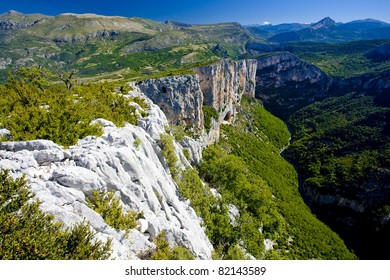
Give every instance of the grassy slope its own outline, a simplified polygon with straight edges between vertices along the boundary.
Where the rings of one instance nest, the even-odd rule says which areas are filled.
[[[33,26],[10,32],[0,31],[0,61],[12,58],[12,63],[0,70],[0,79],[4,81],[9,70],[14,71],[24,65],[42,65],[50,69],[59,69],[66,71],[77,69],[79,77],[86,78],[100,75],[99,79],[139,79],[185,73],[192,67],[202,64],[211,63],[222,57],[237,57],[245,52],[245,43],[250,40],[255,40],[248,31],[238,24],[232,23],[205,25],[189,25],[184,27],[156,22],[150,20],[137,18],[109,17],[93,15],[80,15],[67,14],[54,17],[46,17]],[[39,15],[32,17],[28,15],[14,14],[16,15],[0,15],[0,19],[10,19],[21,22],[36,20]],[[95,32],[117,32],[109,36],[97,36]],[[219,49],[213,50],[218,43]]]

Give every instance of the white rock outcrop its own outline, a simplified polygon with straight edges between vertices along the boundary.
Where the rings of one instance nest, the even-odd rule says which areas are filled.
[[[139,119],[137,127],[129,124],[119,129],[113,123],[100,119],[95,121],[103,126],[104,134],[100,137],[86,137],[67,150],[50,141],[40,140],[21,142],[0,142],[0,168],[9,169],[14,177],[19,177],[25,174],[31,189],[42,203],[41,208],[53,215],[67,226],[87,220],[98,233],[97,237],[102,240],[113,239],[113,259],[136,259],[138,254],[153,246],[152,241],[162,230],[166,231],[168,239],[172,245],[181,245],[187,248],[199,259],[210,259],[213,248],[200,224],[200,220],[186,200],[180,198],[176,185],[169,174],[167,166],[156,141],[164,130],[164,126],[168,123],[162,111],[150,101],[149,117]],[[86,198],[94,190],[112,190],[120,195],[124,210],[143,211],[143,218],[139,220],[137,228],[131,230],[126,238],[125,231],[118,231],[107,225],[100,215],[89,207]],[[194,150],[195,161],[199,161],[199,152]],[[138,88],[131,94],[142,95]]]

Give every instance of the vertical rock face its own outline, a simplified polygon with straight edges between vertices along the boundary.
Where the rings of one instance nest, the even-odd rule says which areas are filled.
[[[205,105],[213,107],[219,114],[219,118],[213,122],[212,128],[208,134],[208,142],[209,144],[213,143],[219,139],[219,130],[220,124],[224,121],[230,122],[234,121],[236,113],[240,106],[240,102],[243,95],[254,97],[255,95],[255,84],[257,61],[255,60],[249,60],[233,61],[223,60],[212,65],[200,67],[192,69],[199,77],[200,87],[204,96],[203,103]]]
[[[255,82],[257,62],[256,60],[249,60],[233,61],[223,60],[212,65],[195,68],[193,70],[199,77],[200,87],[204,96],[204,105],[211,106],[219,112],[224,111],[228,106],[232,117],[235,113],[232,109],[239,106],[239,104],[243,95],[247,95],[253,97],[255,96]]]
[[[294,110],[316,100],[325,97],[333,83],[333,79],[326,74],[317,67],[311,64],[302,61],[294,55],[289,53],[281,53],[258,59],[256,78],[256,97],[260,99],[267,105],[271,112],[279,116],[284,117],[288,111]]]
[[[219,113],[219,118],[214,121],[211,129],[208,135],[207,143],[212,143],[219,139],[219,126],[224,121],[232,122],[240,106],[240,102],[243,95],[255,97],[255,88],[257,60],[246,60],[236,61],[222,60],[212,65],[194,68],[192,69],[197,75],[190,75],[167,77],[144,81],[139,84],[140,89],[156,104],[163,110],[170,122],[177,124],[194,126],[202,130],[204,129],[204,123],[202,105],[212,106]]]
[[[193,75],[180,76],[166,77],[158,79],[153,79],[141,82],[139,85],[140,89],[156,104],[160,107],[170,121],[179,125],[190,125],[202,129],[203,127],[203,113],[202,109],[203,97],[199,84],[199,81],[197,77]]]
[[[213,248],[201,226],[201,222],[188,202],[178,195],[177,187],[171,176],[156,140],[168,122],[159,107],[150,102],[149,117],[139,119],[139,126],[128,125],[119,129],[111,122],[100,119],[94,121],[104,126],[104,134],[100,137],[89,136],[79,141],[77,145],[65,149],[48,140],[40,140],[21,142],[0,142],[0,168],[9,169],[14,177],[19,177],[25,174],[31,189],[42,202],[41,209],[52,214],[67,226],[87,220],[97,232],[97,238],[102,240],[113,239],[113,257],[117,259],[136,259],[138,254],[149,249],[155,237],[164,229],[171,245],[180,245],[186,247],[199,259],[210,259]],[[139,220],[139,228],[131,230],[127,238],[123,230],[117,230],[106,224],[102,217],[91,208],[86,200],[93,190],[102,190],[114,191],[120,196],[124,210],[143,212],[144,219]],[[183,158],[179,145],[175,145],[177,153]],[[135,94],[142,97],[139,89]]]

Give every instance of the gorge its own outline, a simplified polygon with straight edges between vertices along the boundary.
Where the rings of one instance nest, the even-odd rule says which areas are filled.
[[[150,105],[147,117],[139,118],[137,127],[129,124],[122,128],[116,127],[113,123],[103,119],[94,120],[105,129],[102,137],[87,137],[67,149],[45,140],[38,140],[23,142],[0,142],[0,168],[11,170],[13,176],[19,177],[24,174],[37,198],[42,202],[42,209],[53,215],[67,225],[87,219],[98,233],[97,237],[105,241],[108,237],[113,239],[113,257],[121,259],[126,258],[136,258],[142,252],[153,246],[151,242],[164,229],[170,244],[184,246],[192,252],[196,258],[210,259],[213,248],[205,232],[200,218],[191,207],[191,202],[178,195],[176,184],[170,175],[169,168],[161,152],[158,142],[169,123],[196,128],[201,134],[198,139],[192,139],[186,136],[181,142],[175,142],[175,152],[179,160],[178,167],[184,169],[192,163],[199,164],[201,160],[202,149],[219,140],[221,124],[233,123],[242,110],[241,99],[245,96],[252,98],[256,95],[266,103],[275,102],[283,108],[289,109],[296,104],[307,104],[325,97],[332,85],[332,79],[315,67],[302,62],[296,57],[287,53],[277,55],[257,60],[231,61],[223,60],[213,65],[194,68],[194,75],[178,76],[149,80],[131,84],[132,89],[127,95],[145,98]],[[124,208],[143,213],[143,218],[139,222],[139,227],[130,231],[130,236],[126,238],[123,231],[117,231],[105,223],[101,217],[89,207],[86,198],[94,190],[114,190],[120,197]],[[208,132],[204,129],[203,106],[210,106],[219,114]],[[299,90],[314,89],[295,99],[290,96],[283,96],[287,89],[278,91],[280,87],[291,87]],[[326,204],[339,205],[349,197],[326,199]],[[356,208],[354,202],[342,205],[358,212],[364,212],[364,209]],[[184,148],[189,152],[188,161],[184,153]],[[318,203],[322,198],[310,198]],[[267,89],[272,90],[272,94],[267,95]],[[140,144],[134,143],[137,138]]]
[[[52,215],[67,228],[87,221],[98,241],[112,240],[110,259],[146,259],[157,251],[163,234],[171,248],[185,248],[195,259],[388,259],[390,182],[389,141],[389,73],[385,54],[388,46],[381,41],[339,45],[301,44],[271,45],[260,40],[239,24],[187,25],[174,22],[159,23],[144,19],[67,14],[51,17],[40,15],[25,15],[13,12],[1,16],[0,30],[4,52],[0,56],[0,74],[3,81],[7,70],[14,71],[0,87],[1,100],[0,123],[0,169],[9,171],[13,178],[25,178],[43,211]],[[113,194],[123,212],[134,215],[136,227],[117,229],[91,204],[95,191],[101,194]],[[325,70],[326,51],[305,53],[306,49],[323,48],[334,54],[334,48],[349,49],[351,45],[363,53],[356,63],[368,64],[362,73],[343,60],[348,75],[340,76]],[[379,53],[382,61],[371,58]],[[27,37],[30,46],[23,46]],[[50,25],[58,27],[54,33]]]

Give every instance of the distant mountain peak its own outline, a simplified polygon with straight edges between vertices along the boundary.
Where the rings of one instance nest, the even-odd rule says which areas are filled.
[[[12,16],[21,15],[23,14],[14,10],[11,10],[2,14],[0,14],[0,16]]]
[[[189,24],[176,21],[171,20],[167,20],[163,23],[166,25],[184,26],[189,27],[193,25],[191,24]]]
[[[336,25],[336,22],[332,19],[330,17],[326,17],[318,22],[311,25],[310,28],[315,30],[326,27],[330,27]]]
[[[17,11],[13,10],[8,11],[6,14],[9,15],[20,15],[21,13]]]

